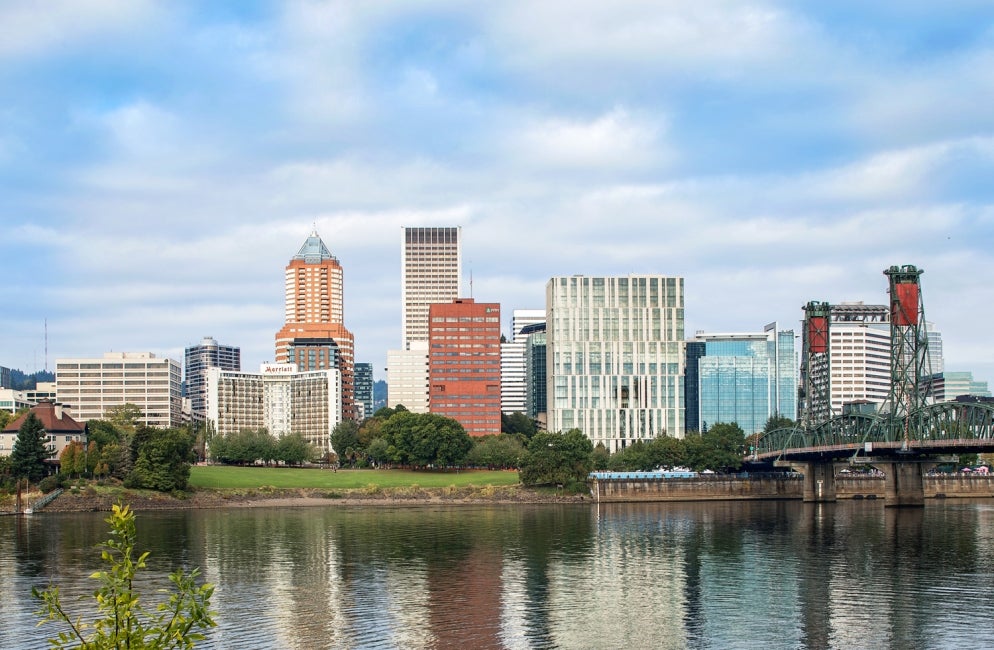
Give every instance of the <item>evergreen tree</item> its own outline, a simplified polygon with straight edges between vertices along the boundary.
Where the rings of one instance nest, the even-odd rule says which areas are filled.
[[[18,434],[11,453],[11,473],[16,478],[26,478],[32,482],[39,482],[48,472],[44,461],[52,455],[47,448],[47,435],[40,420],[33,413],[29,413],[19,429]]]

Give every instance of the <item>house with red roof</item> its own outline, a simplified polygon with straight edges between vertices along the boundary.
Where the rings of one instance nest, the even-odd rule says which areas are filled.
[[[29,412],[34,414],[41,422],[48,439],[48,447],[53,459],[57,459],[64,448],[72,442],[80,442],[85,445],[87,441],[87,434],[86,427],[72,418],[66,411],[61,404],[46,400],[39,403],[31,408]],[[25,413],[11,421],[0,433],[0,456],[9,456],[17,439],[18,431],[29,414]]]

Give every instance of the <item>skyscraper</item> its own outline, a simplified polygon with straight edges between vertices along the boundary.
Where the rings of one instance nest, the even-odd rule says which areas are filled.
[[[354,335],[344,326],[343,291],[343,269],[337,260],[314,230],[287,266],[285,272],[285,325],[276,335],[275,359],[278,364],[294,363],[301,372],[336,368],[341,374],[342,418],[355,420],[357,416],[354,400]]]
[[[806,406],[811,411],[804,416],[809,423],[817,424],[842,413],[846,405],[873,403],[878,407],[888,399],[891,386],[891,360],[890,308],[886,305],[866,305],[862,302],[843,302],[828,306],[827,339],[823,330],[819,337],[823,354],[812,354],[811,350],[804,349],[801,373],[805,376],[809,394],[805,396]],[[816,391],[810,386],[821,387]]]
[[[501,409],[503,413],[509,414],[517,412],[524,413],[526,409],[526,365],[525,352],[527,336],[521,333],[525,327],[538,323],[544,323],[546,315],[545,310],[529,310],[517,309],[513,311],[511,326],[511,340],[501,343]]]
[[[410,343],[418,341],[424,342],[428,340],[428,313],[430,305],[451,303],[460,296],[461,252],[461,227],[404,227],[402,247],[402,349],[410,349]]]
[[[547,420],[547,388],[546,323],[544,321],[523,327],[520,335],[525,339],[526,408],[525,413],[539,423],[542,428],[546,428]]]
[[[448,304],[459,298],[459,284],[461,269],[461,227],[404,227],[402,242],[402,337],[400,349],[387,351],[388,406],[395,407],[402,404],[414,413],[428,412],[428,312],[431,304]]]
[[[501,425],[500,409],[501,389],[500,305],[495,303],[477,303],[472,299],[457,299],[448,304],[432,304],[429,310],[429,412],[452,418],[460,422],[469,434],[477,436],[500,433]]]
[[[563,431],[578,428],[596,444],[601,443],[612,453],[638,440],[651,439],[664,434],[681,438],[684,430],[684,410],[683,387],[684,303],[683,278],[654,275],[632,275],[625,277],[553,277],[547,285],[547,344],[549,431]]]
[[[355,363],[355,398],[356,404],[362,406],[361,418],[367,418],[373,416],[373,368],[371,363]]]
[[[222,345],[211,337],[204,337],[199,345],[190,346],[185,349],[184,376],[184,396],[190,399],[192,416],[195,421],[203,421],[206,416],[205,402],[207,379],[207,368],[217,367],[227,371],[241,371],[240,354],[240,348],[232,346]]]

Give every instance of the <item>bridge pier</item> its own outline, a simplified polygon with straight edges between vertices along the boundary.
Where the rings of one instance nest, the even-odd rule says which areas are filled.
[[[925,464],[920,462],[907,462],[895,461],[893,462],[876,462],[872,464],[885,474],[885,507],[924,507],[924,478]]]
[[[803,495],[803,501],[820,503],[827,502],[836,502],[835,471],[835,464],[831,462],[818,462],[810,461],[801,464],[799,469],[803,474],[804,478]]]

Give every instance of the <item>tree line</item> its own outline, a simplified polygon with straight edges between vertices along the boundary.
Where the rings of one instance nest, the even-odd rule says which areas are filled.
[[[40,420],[30,411],[19,428],[10,457],[0,457],[0,484],[9,491],[17,480],[26,479],[41,486],[43,490],[53,489],[65,482],[82,477],[120,481],[126,487],[170,492],[187,490],[191,464],[196,460],[198,443],[202,446],[203,432],[194,426],[160,429],[141,424],[142,412],[133,404],[124,404],[107,410],[107,419],[89,421],[87,425],[88,440],[86,444],[76,441],[66,445],[58,457],[60,473],[53,476],[52,452],[48,450],[48,437]]]

